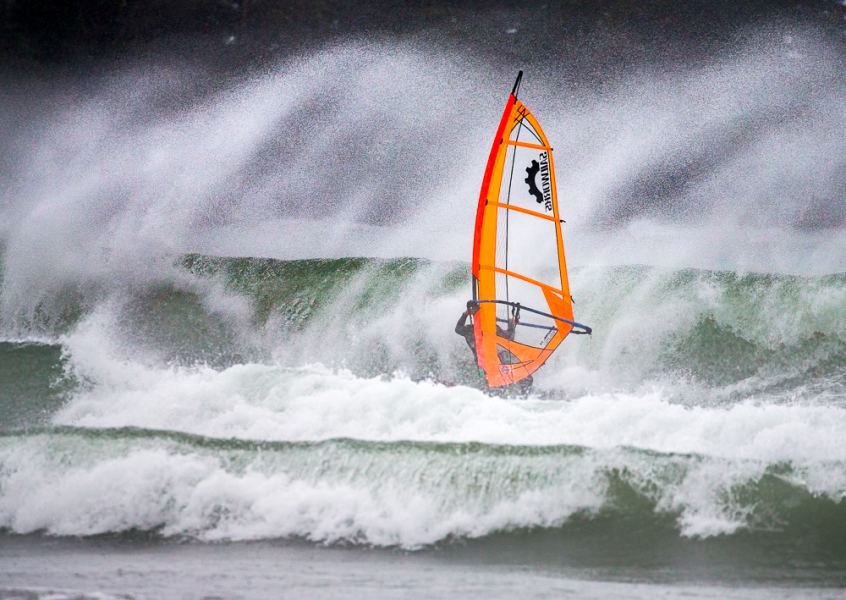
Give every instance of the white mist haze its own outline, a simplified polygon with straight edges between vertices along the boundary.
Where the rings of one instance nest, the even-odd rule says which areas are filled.
[[[191,93],[202,74],[185,69],[148,67],[106,78],[88,94],[65,99],[15,137],[14,171],[3,175],[4,304],[7,311],[26,309],[67,283],[138,281],[167,268],[172,256],[191,251],[241,256],[258,255],[281,258],[362,255],[466,260],[478,187],[493,131],[513,74],[471,62],[464,66],[439,49],[412,44],[348,44],[325,49],[281,64],[272,71],[197,97]],[[841,60],[822,43],[806,37],[752,44],[736,56],[717,57],[707,66],[632,73],[619,85],[601,90],[572,89],[562,83],[567,66],[535,73],[528,67],[521,96],[538,115],[555,147],[560,201],[572,265],[635,263],[806,273],[841,272],[846,266],[842,241],[846,112]]]

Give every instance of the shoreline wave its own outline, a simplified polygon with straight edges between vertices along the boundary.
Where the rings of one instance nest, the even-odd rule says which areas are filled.
[[[578,522],[639,520],[643,527],[670,519],[678,535],[693,539],[757,532],[794,532],[806,527],[843,529],[846,509],[842,494],[815,486],[810,468],[778,462],[728,460],[689,454],[667,454],[628,448],[596,449],[577,446],[514,446],[471,443],[388,442],[336,439],[313,442],[265,442],[217,439],[172,432],[129,428],[96,430],[64,427],[0,435],[0,526],[7,532],[89,536],[137,530],[204,541],[299,538],[321,543],[416,549],[499,534],[561,529]],[[837,471],[846,480],[846,460],[814,465],[819,470]]]

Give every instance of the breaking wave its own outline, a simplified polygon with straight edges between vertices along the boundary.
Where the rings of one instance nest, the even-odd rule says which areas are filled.
[[[13,532],[88,535],[138,530],[210,540],[297,537],[316,541],[416,548],[506,532],[565,529],[576,523],[638,519],[692,538],[841,527],[846,478],[844,383],[846,277],[839,275],[812,278],[637,267],[579,270],[577,311],[595,327],[592,341],[572,340],[537,379],[536,393],[523,400],[491,397],[472,385],[472,366],[451,322],[464,301],[466,266],[415,259],[353,259],[286,261],[212,258],[194,255],[179,260],[179,281],[153,285],[98,304],[74,294],[68,318],[42,339],[5,341],[3,384],[21,389],[17,402],[3,402],[5,433],[0,443],[0,526]],[[30,365],[29,382],[52,382],[35,393],[14,365]]]
[[[0,501],[0,525],[18,533],[43,532],[55,535],[91,535],[138,530],[210,540],[246,540],[293,537],[328,543],[350,543],[411,548],[512,531],[565,528],[570,524],[599,519],[617,521],[623,526],[633,518],[658,525],[668,518],[682,536],[702,537],[746,531],[843,530],[842,496],[846,478],[843,457],[812,463],[648,451],[625,447],[594,448],[576,445],[510,445],[470,442],[325,440],[308,442],[238,440],[136,428],[100,429],[66,427],[0,437],[3,497]]]

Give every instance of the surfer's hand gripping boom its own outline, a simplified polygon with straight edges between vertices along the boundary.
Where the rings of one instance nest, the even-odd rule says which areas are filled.
[[[521,306],[520,304],[503,300],[478,300],[477,304],[485,303],[500,304],[510,306],[517,311],[518,318],[520,310],[525,310],[535,314],[550,318],[560,322],[567,323],[573,327],[570,333],[577,335],[583,334],[592,335],[592,328],[586,325],[567,319],[560,317],[535,309]],[[548,327],[542,327],[548,329]]]

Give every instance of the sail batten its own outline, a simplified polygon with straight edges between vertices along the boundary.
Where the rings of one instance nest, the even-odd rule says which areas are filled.
[[[477,362],[484,373],[489,386],[496,387],[513,384],[529,376],[540,367],[571,332],[583,333],[591,330],[574,321],[566,266],[553,163],[553,150],[537,119],[525,105],[512,94],[508,99],[494,138],[482,183],[477,210],[472,261],[473,297],[481,305],[474,319]],[[518,306],[536,315],[530,323],[513,325],[509,320]]]
[[[530,210],[517,205],[513,205],[508,203],[502,203],[497,202],[492,203],[498,207],[504,208],[509,210],[513,210],[539,218],[551,221],[554,221],[554,217]]]
[[[522,142],[514,140],[508,140],[507,143],[509,146],[513,146],[533,149],[544,150],[548,151],[552,150],[550,147],[538,144],[535,144],[526,142]]]

